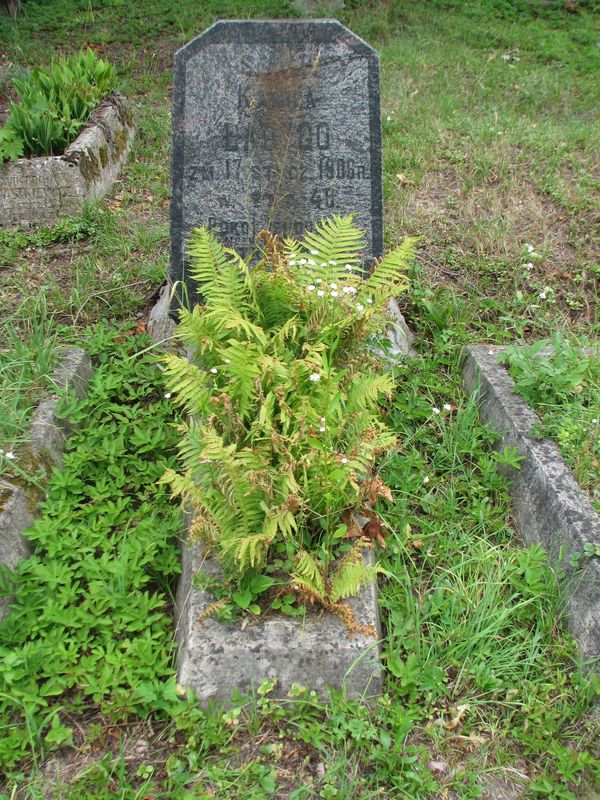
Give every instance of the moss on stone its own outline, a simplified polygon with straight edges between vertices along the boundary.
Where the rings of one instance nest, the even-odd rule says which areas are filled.
[[[107,145],[102,145],[99,149],[99,157],[101,164],[102,168],[106,168],[109,162],[108,149]]]
[[[114,135],[113,146],[113,157],[115,161],[119,159],[122,155],[126,149],[128,140],[128,135],[127,130],[124,128],[115,131]]]
[[[82,151],[78,160],[79,169],[85,180],[88,185],[99,179],[101,174],[101,164],[91,149],[86,151]]]

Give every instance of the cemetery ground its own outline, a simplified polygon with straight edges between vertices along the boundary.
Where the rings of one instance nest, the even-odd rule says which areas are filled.
[[[54,478],[32,537],[37,549],[19,572],[14,613],[0,629],[0,797],[122,798],[427,798],[532,797],[592,799],[600,790],[599,738],[592,711],[599,685],[578,663],[576,646],[560,624],[561,599],[568,588],[547,567],[540,549],[522,547],[512,527],[506,487],[495,466],[512,454],[493,454],[492,440],[462,388],[458,365],[466,343],[531,341],[561,333],[584,344],[598,341],[598,81],[600,32],[587,4],[348,2],[338,18],[381,52],[386,241],[389,246],[408,234],[422,237],[403,309],[417,337],[418,357],[396,367],[398,391],[388,417],[402,444],[380,467],[397,500],[387,513],[393,532],[379,558],[391,577],[380,584],[388,676],[386,694],[372,707],[333,694],[328,704],[300,691],[287,705],[271,700],[268,685],[227,711],[201,711],[176,688],[172,664],[172,599],[178,568],[179,515],[156,480],[174,457],[174,416],[143,332],[144,320],[168,263],[168,231],[171,67],[173,51],[219,16],[283,17],[293,14],[284,2],[221,3],[107,2],[101,6],[72,0],[61,3],[25,3],[19,21],[0,18],[0,97],[5,108],[13,71],[90,44],[118,67],[122,90],[136,101],[137,133],[128,164],[110,196],[80,217],[35,232],[0,232],[0,382],[9,413],[0,434],[17,452],[29,413],[47,382],[59,344],[87,347],[97,367],[89,397],[71,412],[84,424],[71,440],[64,471]],[[18,470],[18,461],[4,459],[2,470]]]

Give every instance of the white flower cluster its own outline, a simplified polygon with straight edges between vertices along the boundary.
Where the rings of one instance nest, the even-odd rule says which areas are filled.
[[[314,283],[309,283],[306,287],[307,293],[313,293],[319,298],[323,298],[330,297],[334,299],[344,297],[349,300],[355,299],[358,290],[354,286],[346,285],[341,287],[337,284],[333,282],[326,286],[323,280],[319,278],[314,280]],[[317,267],[316,262],[311,258],[300,257],[293,253],[289,260],[290,267]],[[332,259],[327,261],[321,261],[319,266],[324,267],[330,265],[337,266],[337,261]],[[360,302],[355,305],[356,312],[362,313],[365,309],[365,305]],[[348,273],[352,273],[354,268],[349,262],[343,266]],[[373,298],[366,298],[363,302],[369,305],[373,304]],[[310,250],[310,255],[319,255],[318,250]]]
[[[13,451],[4,451],[0,449],[0,456],[2,456],[7,460],[13,460],[17,457]]]
[[[449,403],[444,403],[443,407],[442,407],[444,412],[450,412],[453,410],[453,406]],[[441,410],[437,407],[433,406],[431,410],[433,415],[437,415],[436,416],[441,414]]]

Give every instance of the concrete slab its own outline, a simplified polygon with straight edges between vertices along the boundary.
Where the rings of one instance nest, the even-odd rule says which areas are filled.
[[[548,553],[553,565],[565,570],[568,577],[566,603],[566,614],[569,627],[578,640],[583,658],[591,660],[600,659],[600,559],[583,557],[585,544],[600,543],[600,518],[593,508],[587,495],[578,485],[553,441],[536,439],[529,431],[541,421],[520,396],[513,392],[514,383],[505,368],[498,364],[497,357],[503,348],[487,345],[467,347],[463,371],[463,379],[468,392],[477,393],[482,419],[502,435],[497,447],[515,448],[523,458],[519,469],[505,468],[510,484],[515,522],[526,544],[540,543]],[[579,568],[571,567],[572,560],[579,557]]]

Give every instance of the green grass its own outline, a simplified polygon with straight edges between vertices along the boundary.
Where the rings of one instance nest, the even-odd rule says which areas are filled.
[[[397,373],[399,392],[388,414],[402,441],[399,453],[381,467],[397,501],[387,517],[392,531],[381,559],[393,576],[380,589],[386,634],[387,694],[372,708],[334,696],[326,704],[305,693],[284,706],[264,695],[237,699],[233,713],[199,710],[175,691],[170,635],[172,588],[177,568],[177,523],[151,481],[139,484],[151,457],[169,458],[155,426],[170,414],[151,364],[126,357],[115,337],[128,338],[144,317],[148,298],[164,276],[168,258],[171,63],[174,50],[218,17],[293,16],[287,2],[152,2],[26,0],[19,21],[0,16],[4,61],[0,75],[0,106],[7,97],[11,76],[90,44],[117,66],[121,86],[136,102],[137,134],[128,164],[110,196],[83,216],[37,232],[0,233],[0,308],[3,357],[14,364],[48,343],[86,342],[101,365],[82,433],[73,441],[64,472],[54,476],[43,519],[34,529],[35,555],[18,570],[17,607],[0,632],[1,761],[7,797],[158,798],[320,798],[404,798],[478,797],[486,780],[492,797],[501,779],[524,786],[525,798],[583,798],[599,792],[598,729],[588,713],[599,689],[578,661],[575,645],[560,626],[562,577],[551,572],[538,548],[521,548],[511,527],[506,488],[496,472],[491,440],[461,388],[458,367],[462,346],[476,338],[505,344],[574,330],[594,344],[598,339],[599,243],[595,227],[598,211],[598,23],[591,4],[451,0],[420,4],[397,0],[374,4],[348,0],[340,19],[381,52],[386,236],[390,246],[408,233],[422,236],[410,290],[402,307],[417,335],[420,356]],[[56,325],[28,347],[19,341],[5,349],[6,333],[25,334],[31,298],[38,298]],[[25,392],[4,393],[25,415],[32,402]],[[132,434],[131,410],[137,405],[137,434]]]
[[[597,727],[588,715],[600,685],[581,668],[575,645],[558,624],[562,610],[561,579],[550,571],[539,547],[521,548],[509,525],[508,493],[489,445],[495,437],[479,423],[474,405],[463,394],[458,366],[461,348],[422,328],[422,355],[397,370],[399,393],[388,415],[403,444],[383,466],[383,477],[394,489],[395,507],[380,508],[392,530],[380,558],[389,576],[381,585],[387,676],[385,695],[372,707],[334,693],[326,703],[307,691],[296,691],[287,703],[271,700],[269,684],[252,696],[234,698],[232,709],[202,711],[178,693],[174,682],[170,614],[172,585],[178,570],[178,515],[155,480],[173,458],[177,434],[165,427],[172,413],[151,355],[136,356],[145,342],[99,327],[90,341],[98,365],[90,397],[67,410],[85,425],[70,441],[63,472],[54,473],[42,516],[29,533],[36,550],[11,579],[17,602],[0,629],[0,720],[5,792],[33,798],[52,787],[51,797],[126,797],[266,799],[278,792],[293,798],[437,797],[446,788],[461,797],[478,797],[483,782],[520,773],[537,789],[526,796],[577,798],[597,787],[600,776]],[[446,766],[436,771],[428,766],[430,759]]]
[[[43,296],[39,298],[29,298],[13,317],[5,320],[2,327],[4,335],[0,349],[0,394],[2,398],[2,414],[0,418],[0,441],[3,453],[0,457],[0,481],[5,467],[9,467],[15,450],[25,439],[32,412],[38,403],[53,388],[52,373],[57,361],[56,343],[57,333],[51,316],[47,314],[46,304]]]

